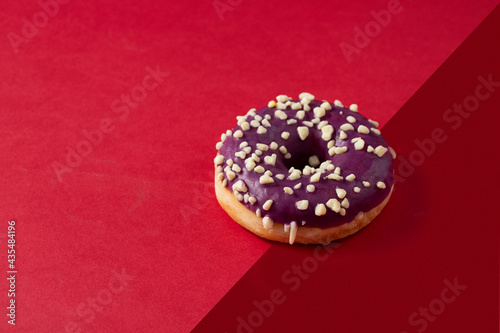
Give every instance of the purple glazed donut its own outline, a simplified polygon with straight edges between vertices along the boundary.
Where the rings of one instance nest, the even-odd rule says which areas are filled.
[[[332,104],[326,101],[317,101],[310,93],[300,93],[298,101],[282,94],[259,110],[252,109],[244,116],[237,117],[237,126],[223,134],[216,146],[218,154],[215,158],[215,188],[218,201],[227,213],[237,222],[250,231],[264,238],[282,242],[310,244],[324,244],[354,233],[365,226],[378,215],[388,201],[393,189],[394,179],[392,162],[395,154],[382,137],[377,122],[367,119],[357,112],[357,105],[353,104],[347,109],[338,99]]]

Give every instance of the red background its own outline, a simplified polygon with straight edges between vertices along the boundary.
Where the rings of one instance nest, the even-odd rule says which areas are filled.
[[[416,332],[407,317],[439,296],[447,278],[469,287],[427,327],[426,332],[471,331],[480,322],[485,333],[498,329],[498,229],[491,210],[492,197],[485,193],[495,186],[496,173],[485,167],[485,157],[494,151],[495,129],[490,125],[500,96],[494,93],[455,131],[441,120],[444,111],[474,92],[479,74],[500,80],[498,57],[498,9],[444,65],[440,66],[497,5],[497,1],[456,2],[400,1],[401,11],[348,62],[339,45],[353,42],[356,27],[364,28],[390,2],[380,1],[351,4],[315,1],[306,2],[222,1],[230,8],[219,16],[211,0],[182,3],[157,1],[90,3],[73,0],[61,5],[28,37],[22,35],[25,22],[39,19],[42,8],[35,0],[5,3],[0,18],[2,88],[0,158],[0,219],[5,227],[0,232],[1,270],[7,272],[7,220],[15,219],[17,227],[16,328],[9,326],[5,314],[0,330],[26,332],[189,332],[198,324],[196,331],[236,331],[238,316],[244,317],[255,310],[252,301],[265,299],[271,290],[281,287],[287,300],[254,331],[275,332],[286,327],[291,333],[330,329],[341,332]],[[257,238],[233,223],[216,202],[211,184],[215,145],[221,133],[236,124],[236,117],[282,93],[293,96],[307,90],[319,98],[359,104],[361,113],[380,122],[387,141],[407,160],[415,147],[414,139],[425,140],[436,126],[444,128],[449,138],[397,188],[390,203],[373,225],[345,241],[292,293],[280,278],[284,272],[311,256],[312,247],[277,245]],[[82,131],[93,131],[108,117],[113,126],[79,163],[57,177],[53,163],[66,164],[67,147],[74,149],[86,138]],[[169,74],[122,118],[113,109],[114,101],[136,90],[148,73],[146,66]],[[3,305],[7,306],[7,282],[0,284]],[[128,278],[120,286],[115,273],[125,271]],[[25,40],[17,46],[11,43],[14,34]],[[105,304],[91,305],[106,295]],[[478,139],[468,140],[472,132]]]

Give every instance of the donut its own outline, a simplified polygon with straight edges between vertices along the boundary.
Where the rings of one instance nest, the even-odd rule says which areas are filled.
[[[396,152],[384,141],[376,121],[361,116],[355,103],[346,108],[338,99],[333,103],[323,100],[317,100],[309,93],[304,92],[299,95],[299,99],[293,99],[285,95],[280,95],[259,110],[252,108],[243,116],[237,116],[237,126],[221,135],[221,140],[215,145],[218,152],[214,160],[215,168],[215,193],[219,203],[232,219],[251,232],[266,239],[285,243],[324,244],[351,235],[369,224],[381,211],[388,202],[394,187],[393,161]]]

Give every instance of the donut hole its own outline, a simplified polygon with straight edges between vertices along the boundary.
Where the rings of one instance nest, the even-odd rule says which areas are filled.
[[[311,167],[316,168],[323,162],[327,160],[327,156],[323,156],[326,154],[322,154],[318,149],[317,151],[310,151],[300,152],[293,154],[291,159],[284,160],[285,166],[289,169],[292,167],[296,169],[303,170],[307,166]]]

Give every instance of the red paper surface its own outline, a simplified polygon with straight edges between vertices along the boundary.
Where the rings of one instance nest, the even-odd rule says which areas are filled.
[[[231,221],[214,199],[212,182],[213,158],[220,133],[236,125],[235,117],[283,93],[292,96],[307,90],[319,98],[359,104],[361,113],[385,124],[495,7],[498,1],[461,2],[385,1],[350,4],[331,2],[200,1],[185,3],[114,1],[103,3],[42,1],[7,2],[1,12],[0,66],[2,75],[0,124],[3,136],[1,141],[0,222],[1,269],[7,278],[7,221],[16,221],[16,297],[9,297],[7,280],[0,284],[4,312],[0,332],[190,332],[259,259],[268,260],[277,251],[289,257],[278,268],[303,260],[310,248],[277,246],[253,236]],[[491,238],[479,236],[463,239],[463,228],[453,234],[455,238],[442,237],[444,226],[430,237],[422,225],[389,228],[388,222],[396,221],[397,204],[411,201],[396,194],[376,225],[345,242],[332,260],[352,285],[356,285],[342,313],[356,323],[353,327],[366,329],[357,316],[359,305],[376,307],[365,323],[392,323],[391,330],[413,332],[407,316],[439,295],[445,279],[453,280],[461,262],[460,256],[444,265],[434,251],[435,246],[465,255],[473,251],[477,269],[484,269],[491,274],[459,275],[471,286],[426,330],[444,332],[454,317],[464,317],[476,298],[487,307],[487,316],[498,303],[498,290],[473,290],[483,278],[485,287],[498,277],[482,266],[481,245],[491,253]],[[457,160],[436,153],[402,188],[415,184],[411,199],[437,205],[446,188],[427,186],[425,174]],[[387,130],[391,145],[402,151],[420,137],[419,126],[433,127],[426,117],[412,127]],[[350,57],[343,54],[341,45],[356,45],[357,27],[363,30],[389,9],[394,13]],[[277,311],[260,331],[273,331],[296,322],[296,329],[304,332],[309,319],[299,317],[295,312]],[[456,69],[456,77],[442,79],[461,101],[478,83],[463,78],[479,76],[471,68],[470,77]],[[313,282],[291,296],[283,309],[302,303],[314,312],[317,302],[306,292]],[[446,143],[446,149],[459,154],[467,141],[467,130],[459,130]],[[311,280],[321,287],[329,282],[329,268],[321,267]],[[384,255],[393,250],[400,261],[409,253],[404,272]],[[8,324],[7,309],[10,299],[16,300],[16,326]],[[495,39],[484,39],[473,52],[483,53],[493,48]],[[423,109],[441,93],[436,90],[417,102]],[[242,316],[251,302],[230,303]],[[406,281],[416,286],[407,297],[395,297],[396,292],[409,289]],[[318,328],[328,324],[328,316],[313,316]],[[357,275],[360,271],[349,267],[354,259],[370,281]],[[394,272],[393,284],[383,283],[387,275],[379,272]],[[476,218],[472,210],[464,210],[464,222]],[[236,329],[236,317],[229,317],[227,330]],[[453,97],[436,109],[438,113],[450,106]],[[483,107],[489,111],[497,99],[490,98]],[[378,247],[378,236],[388,238],[383,248]],[[381,316],[398,306],[398,315]],[[363,297],[369,290],[377,290],[372,298]],[[255,289],[249,288],[247,298],[253,300]],[[462,126],[473,128],[478,117]],[[414,221],[433,221],[418,215]],[[201,323],[197,330],[212,331]],[[474,67],[463,61],[461,69]],[[480,146],[479,152],[488,153],[486,146]],[[482,207],[489,198],[472,206]],[[259,285],[273,274],[259,279]]]

